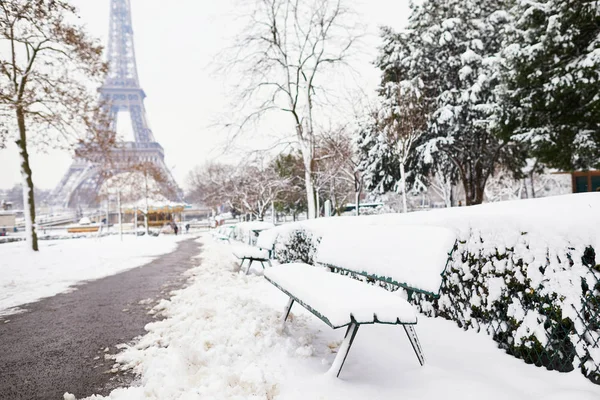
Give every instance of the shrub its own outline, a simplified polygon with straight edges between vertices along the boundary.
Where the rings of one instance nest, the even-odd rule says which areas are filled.
[[[308,231],[303,229],[295,229],[287,235],[278,236],[274,246],[274,258],[281,263],[301,262],[310,264],[314,264],[314,257],[320,238]]]
[[[486,237],[479,232],[471,232],[471,236],[460,243],[451,264],[444,275],[440,299],[435,299],[419,294],[412,299],[423,313],[455,321],[459,327],[486,331],[508,353],[529,363],[566,373],[578,368],[593,382],[600,383],[600,294],[600,274],[595,268],[595,253],[590,246],[573,246],[567,243],[550,248],[544,243],[531,241],[526,232],[520,234],[510,246],[501,246],[491,237]]]

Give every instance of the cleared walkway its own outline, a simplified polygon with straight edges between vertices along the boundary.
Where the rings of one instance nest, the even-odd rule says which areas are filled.
[[[160,257],[146,265],[129,271],[80,285],[74,292],[62,294],[23,306],[29,312],[0,318],[0,399],[44,399],[62,399],[65,392],[74,393],[78,399],[93,394],[107,394],[114,388],[130,382],[134,376],[110,373],[114,361],[105,359],[105,355],[118,353],[117,344],[130,342],[133,338],[144,333],[144,326],[155,319],[148,312],[160,299],[169,297],[169,292],[183,286],[186,280],[182,273],[199,262],[192,258],[198,255],[200,244],[191,239],[179,243],[178,248],[172,253]]]

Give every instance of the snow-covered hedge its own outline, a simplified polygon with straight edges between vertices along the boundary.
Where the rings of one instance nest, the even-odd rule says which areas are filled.
[[[445,274],[439,300],[413,295],[413,300],[424,314],[451,319],[464,329],[475,329],[487,332],[509,353],[530,363],[565,372],[579,368],[590,380],[600,384],[600,270],[595,257],[600,250],[600,194],[593,193],[542,199],[490,204],[480,206],[404,214],[392,214],[375,216],[327,218],[284,225],[262,233],[258,241],[262,247],[274,246],[276,258],[281,262],[298,261],[311,262],[323,235],[342,231],[349,226],[381,226],[399,224],[418,224],[443,226],[455,229],[459,238],[459,245]]]
[[[302,262],[310,264],[314,264],[314,256],[321,237],[316,235],[305,229],[300,228],[293,230],[287,234],[278,236],[274,244],[273,250],[274,258],[281,263]]]
[[[460,242],[452,263],[444,276],[440,299],[436,300],[418,295],[413,300],[425,314],[442,317],[456,321],[460,327],[487,331],[508,353],[531,363],[564,372],[580,367],[583,373],[593,381],[600,384],[600,270],[596,264],[594,248],[586,243],[574,243],[564,240],[562,244],[555,243],[551,246],[537,240],[525,232],[517,233],[511,238],[498,243],[484,232],[472,230],[468,238]]]

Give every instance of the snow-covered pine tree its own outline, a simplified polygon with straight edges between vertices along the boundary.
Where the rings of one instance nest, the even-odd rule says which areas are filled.
[[[365,189],[369,191],[374,191],[381,194],[393,190],[396,184],[400,179],[400,173],[399,158],[393,151],[383,132],[383,125],[379,118],[379,110],[372,110],[358,122],[358,126],[353,138],[355,148],[359,156],[358,169],[362,173]]]
[[[503,53],[507,62],[506,79],[507,84],[505,127],[506,131],[518,133],[520,138],[532,146],[533,155],[549,166],[566,170],[600,168],[600,2],[596,0],[539,0],[535,1],[517,0],[512,12],[515,17],[515,26],[507,36],[506,48]]]
[[[428,112],[428,124],[425,134],[420,138],[410,164],[425,172],[428,166],[457,173],[464,188],[467,205],[482,203],[486,181],[499,163],[505,164],[510,168],[518,164],[510,136],[503,137],[499,135],[498,117],[501,113],[497,88],[500,81],[500,66],[498,54],[501,50],[503,34],[510,17],[507,11],[512,0],[424,0],[412,6],[412,13],[407,30],[397,33],[387,28],[383,30],[384,43],[377,63],[383,74],[381,91],[384,96],[390,85],[411,85],[426,99]],[[446,169],[450,162],[456,170]]]

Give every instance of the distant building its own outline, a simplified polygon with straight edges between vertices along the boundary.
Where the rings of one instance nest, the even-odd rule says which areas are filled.
[[[11,229],[11,230],[15,227],[16,223],[16,216],[14,212],[10,211],[0,211],[0,231],[2,231],[2,228]]]
[[[572,187],[573,193],[591,192],[600,191],[600,171],[596,170],[590,171],[577,171],[572,173]]]

